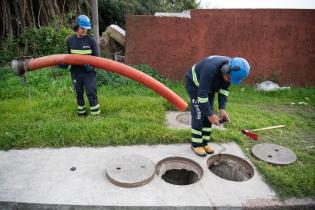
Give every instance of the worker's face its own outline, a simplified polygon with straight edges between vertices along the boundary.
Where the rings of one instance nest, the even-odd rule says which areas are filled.
[[[77,31],[78,38],[79,37],[83,37],[87,35],[87,29],[86,29],[79,27]]]

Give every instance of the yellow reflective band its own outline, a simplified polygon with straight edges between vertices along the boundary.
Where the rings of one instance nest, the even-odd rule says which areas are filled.
[[[89,108],[91,109],[89,110],[94,110],[100,108],[100,105],[98,104]]]
[[[86,108],[83,106],[79,106],[78,104],[77,109],[81,109],[79,110],[84,109]]]
[[[100,110],[96,111],[91,111],[91,115],[99,115],[100,114]]]
[[[78,50],[72,49],[70,50],[72,54],[92,54],[92,50],[91,49],[89,50]]]
[[[212,130],[212,128],[210,127],[206,128],[202,128],[202,132],[203,131],[211,132]]]
[[[196,66],[195,64],[192,68],[192,71],[193,81],[197,87],[199,87],[199,83],[195,72],[195,66]]]
[[[202,139],[205,140],[210,140],[210,136],[202,136]]]
[[[192,142],[198,143],[202,143],[202,138],[192,138],[194,137],[191,138]]]
[[[202,132],[200,131],[196,131],[198,130],[191,129],[191,133],[198,135],[202,135]]]
[[[221,89],[220,88],[219,93],[220,93],[226,96],[230,95],[229,94],[229,92],[225,90]]]
[[[198,97],[198,102],[201,103],[207,103],[208,102],[208,98],[202,98]]]
[[[83,114],[87,112],[85,110],[81,111],[78,110],[77,113],[79,114]]]

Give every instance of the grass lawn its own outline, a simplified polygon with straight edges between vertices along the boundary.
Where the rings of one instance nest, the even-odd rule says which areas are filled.
[[[69,72],[63,70],[53,69],[33,72],[28,74],[28,79],[31,90],[31,100],[29,100],[28,90],[26,86],[21,84],[20,79],[12,74],[8,67],[1,67],[0,73],[0,149],[3,150],[36,147],[100,146],[113,145],[186,143],[190,141],[190,130],[173,130],[165,127],[165,111],[174,109],[170,104],[154,92],[132,81],[113,74],[103,73],[98,73],[99,88],[98,92],[102,112],[99,117],[89,116],[83,119],[76,116],[76,105]],[[231,87],[227,110],[231,119],[227,132],[214,131],[212,135],[212,141],[219,143],[233,141],[237,142],[263,175],[267,181],[282,198],[293,196],[300,197],[310,196],[315,198],[315,89],[297,88],[269,93],[256,92],[251,86]],[[290,166],[274,166],[255,159],[251,154],[251,148],[255,143],[268,142],[290,147],[297,155],[298,161]],[[271,126],[285,123],[286,128],[267,131],[260,131],[259,134],[263,139],[258,142],[253,141],[241,135],[240,130]],[[138,68],[152,75],[163,82],[187,101],[188,97],[182,84],[165,80],[145,66],[141,65]],[[302,102],[307,102],[307,105],[292,105],[291,102]]]

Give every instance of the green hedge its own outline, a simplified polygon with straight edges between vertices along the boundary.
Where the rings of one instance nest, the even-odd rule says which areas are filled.
[[[71,28],[71,27],[64,23],[58,23],[57,21],[53,21],[50,25],[38,28],[36,27],[31,27],[27,29],[20,37],[8,37],[1,41],[0,46],[0,64],[5,64],[11,61],[14,57],[21,56],[27,56],[38,57],[46,55],[61,53],[65,53],[67,50],[66,44],[66,40],[70,35],[74,33]]]

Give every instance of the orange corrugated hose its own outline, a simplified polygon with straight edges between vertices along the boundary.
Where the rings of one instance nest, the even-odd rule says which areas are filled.
[[[57,55],[51,55],[29,60],[26,65],[27,67],[27,71],[31,71],[50,66],[54,66],[59,64],[80,65],[89,64],[97,68],[102,69],[106,71],[111,71],[111,72],[120,74],[136,81],[144,85],[153,90],[163,97],[175,106],[178,110],[182,111],[186,110],[188,104],[181,98],[163,84],[142,72],[124,64],[120,63],[104,58],[87,55],[60,54],[59,54]]]

